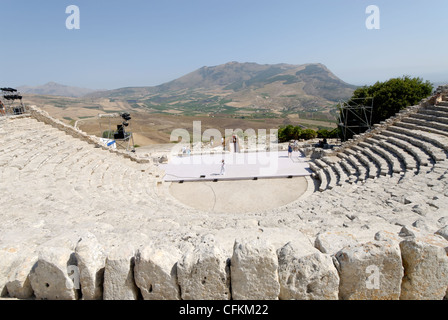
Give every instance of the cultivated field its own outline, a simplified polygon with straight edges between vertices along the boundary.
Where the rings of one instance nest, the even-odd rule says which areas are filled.
[[[82,130],[89,134],[101,136],[101,132],[108,130],[116,130],[116,125],[121,123],[121,119],[100,120],[97,115],[122,112],[129,112],[132,118],[129,129],[133,131],[135,144],[141,146],[169,143],[171,132],[176,129],[185,129],[192,133],[193,121],[200,121],[202,131],[213,128],[220,130],[223,135],[226,129],[240,129],[244,130],[251,129],[257,130],[262,129],[277,129],[281,126],[290,124],[295,125],[299,124],[313,129],[324,128],[336,128],[336,123],[327,120],[309,119],[303,119],[297,114],[285,114],[279,113],[264,117],[259,114],[256,118],[250,117],[242,110],[224,114],[206,114],[190,116],[180,113],[176,110],[166,110],[159,112],[145,108],[132,105],[125,101],[96,98],[83,99],[51,96],[25,95],[24,100],[25,105],[35,105],[46,111],[52,116],[73,126],[77,125]],[[252,109],[252,113],[257,112]]]

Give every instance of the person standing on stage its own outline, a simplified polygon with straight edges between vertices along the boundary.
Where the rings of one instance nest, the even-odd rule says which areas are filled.
[[[226,161],[222,160],[221,169],[220,175],[224,175],[225,173],[225,162]]]

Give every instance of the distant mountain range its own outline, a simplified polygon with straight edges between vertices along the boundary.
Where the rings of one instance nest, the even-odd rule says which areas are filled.
[[[224,106],[238,108],[268,109],[281,111],[290,110],[300,110],[328,108],[341,99],[348,99],[357,87],[344,82],[332,73],[328,68],[321,64],[292,65],[288,64],[261,65],[254,63],[245,63],[232,62],[211,67],[203,67],[177,79],[157,86],[149,87],[130,87],[91,93],[86,96],[92,98],[104,98],[124,100],[133,102],[141,106],[158,110],[167,109],[183,109],[187,108],[206,111]]]
[[[243,114],[247,115],[264,114],[296,114],[300,112],[310,112],[327,114],[336,111],[334,106],[338,101],[349,98],[357,87],[343,81],[336,76],[325,66],[319,63],[299,65],[283,64],[266,64],[231,62],[211,67],[203,67],[172,81],[157,86],[145,87],[129,87],[103,91],[67,86],[52,82],[36,87],[24,86],[17,88],[24,94],[51,95],[80,98],[97,99],[108,99],[112,102],[119,102],[132,108],[143,108],[153,112],[172,113],[188,115]]]
[[[17,88],[22,94],[26,94],[49,95],[70,97],[81,97],[96,91],[96,90],[89,89],[69,86],[64,85],[53,82],[48,83],[40,86],[22,86]]]

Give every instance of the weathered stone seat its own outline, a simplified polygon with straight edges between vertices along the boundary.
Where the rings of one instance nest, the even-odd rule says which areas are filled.
[[[365,140],[366,143],[370,144],[370,149],[378,154],[382,155],[389,163],[391,166],[392,172],[397,173],[401,173],[403,170],[402,166],[397,156],[394,154],[387,148],[378,144],[377,140],[370,138]]]
[[[445,146],[443,142],[445,138],[441,136],[436,136],[428,132],[424,132],[413,126],[410,128],[403,126],[397,124],[397,126],[392,126],[388,128],[388,130],[406,136],[413,142],[425,149],[426,153],[427,151],[435,161],[442,161],[446,159]]]
[[[402,163],[404,167],[405,170],[414,170],[416,167],[416,162],[414,158],[408,153],[403,149],[390,142],[386,139],[380,138],[382,137],[378,135],[374,138],[378,139],[379,143],[378,144],[388,150],[399,159],[400,163]]]
[[[359,174],[355,167],[353,166],[352,162],[348,160],[348,156],[344,155],[341,155],[342,159],[340,162],[340,164],[344,170],[348,173],[349,181],[350,184],[357,182]]]
[[[339,178],[336,185],[341,186],[349,181],[349,177],[346,172],[342,167],[340,163],[341,162],[336,162],[333,166],[334,169],[337,173],[337,175]]]
[[[327,190],[328,186],[328,180],[326,171],[325,171],[322,169],[321,169],[317,172],[317,176],[318,176],[321,183],[319,187],[319,191],[323,192],[323,191]]]
[[[362,150],[363,153],[374,162],[375,162],[380,171],[380,175],[384,176],[388,174],[390,174],[392,165],[388,163],[386,159],[382,156],[376,153],[369,149],[370,145],[366,143],[360,143],[359,146],[353,147],[356,148],[360,148],[357,150]]]
[[[448,112],[447,114],[443,114],[443,112],[437,111],[437,115],[433,115],[426,113],[416,113],[409,116],[412,118],[418,119],[420,120],[424,120],[432,122],[436,122],[441,124],[446,125],[448,124]]]
[[[444,123],[418,119],[409,117],[404,119],[403,118],[402,122],[419,126],[421,131],[422,130],[428,130],[429,132],[433,132],[438,133],[442,135],[448,136],[448,125],[442,124]]]
[[[403,140],[398,138],[391,135],[384,134],[384,137],[387,137],[387,141],[401,148],[406,151],[413,156],[416,164],[416,167],[424,166],[428,166],[430,162],[430,158],[421,148],[414,145],[406,140]]]
[[[415,156],[418,160],[421,166],[428,166],[433,163],[435,159],[431,150],[435,147],[430,144],[424,141],[420,140],[401,134],[391,130],[386,130],[381,133],[385,136],[389,138],[393,143],[397,144],[401,144],[403,148],[405,148]]]

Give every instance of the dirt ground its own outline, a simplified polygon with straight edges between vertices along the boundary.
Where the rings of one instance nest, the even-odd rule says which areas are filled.
[[[260,179],[255,181],[251,180],[208,182],[197,182],[171,183],[170,188],[170,193],[178,200],[184,204],[191,207],[209,212],[218,212],[222,213],[227,212],[242,213],[262,211],[279,207],[290,203],[298,199],[305,194],[308,185],[306,177],[300,177],[291,179]]]
[[[252,120],[238,119],[227,117],[218,118],[204,117],[192,117],[172,115],[167,115],[131,112],[132,119],[128,130],[133,132],[135,144],[142,146],[146,146],[152,144],[159,144],[170,143],[171,132],[176,129],[186,129],[192,137],[193,129],[193,122],[197,121],[201,121],[201,133],[208,129],[218,129],[223,136],[226,129],[230,129],[234,130],[239,129],[243,130],[252,129],[256,131],[263,129],[267,130],[267,134],[272,129],[277,129],[282,125],[289,124],[293,121],[289,119],[268,119]],[[116,126],[121,121],[112,121],[111,125],[106,121],[102,120],[101,129],[98,119],[87,119],[79,122],[79,128],[89,134],[100,135],[100,131],[111,130],[116,130]]]
[[[73,126],[77,125],[82,130],[89,134],[100,136],[107,130],[117,130],[116,126],[122,122],[121,118],[101,121],[97,115],[124,112],[129,112],[132,118],[127,130],[133,132],[134,143],[139,146],[170,143],[171,132],[176,129],[187,129],[192,136],[193,121],[201,121],[201,132],[210,129],[218,129],[223,136],[226,129],[241,129],[245,131],[253,128],[256,132],[260,129],[270,130],[278,128],[283,125],[295,125],[302,123],[312,128],[319,126],[332,126],[332,123],[300,119],[296,117],[286,117],[251,119],[235,118],[235,115],[203,116],[184,116],[173,111],[172,114],[151,113],[142,108],[133,108],[126,102],[116,100],[112,102],[107,99],[81,99],[52,96],[24,95],[24,105],[35,105],[46,111],[53,117]]]

